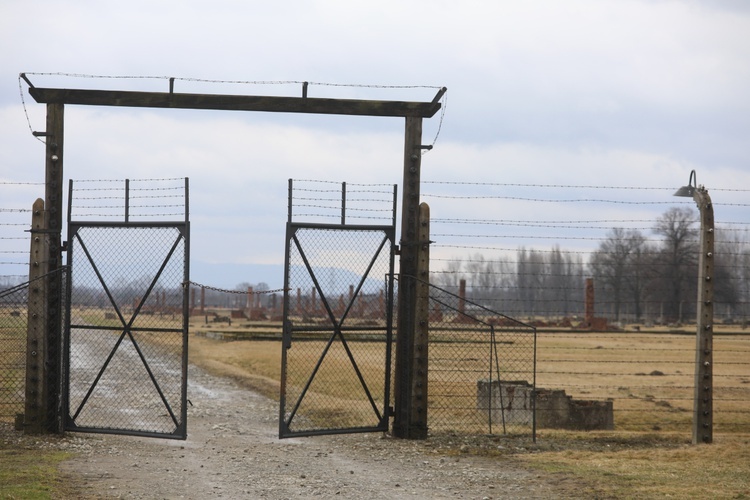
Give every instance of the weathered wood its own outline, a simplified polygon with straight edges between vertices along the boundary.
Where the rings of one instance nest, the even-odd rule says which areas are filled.
[[[697,305],[695,385],[694,390],[694,410],[692,440],[693,444],[706,443],[712,443],[713,439],[713,314],[714,292],[714,213],[711,199],[706,189],[701,186],[694,191],[693,195],[700,212],[701,225]]]
[[[419,225],[416,257],[417,261],[416,270],[416,294],[414,328],[415,333],[414,340],[412,394],[411,426],[413,439],[426,439],[428,431],[428,368],[429,307],[429,280],[430,212],[428,203],[420,203],[419,208]]]
[[[62,431],[62,422],[59,410],[61,399],[60,393],[62,372],[61,370],[63,286],[62,275],[59,271],[62,265],[62,258],[63,194],[64,122],[64,104],[51,103],[47,105],[45,165],[45,237],[47,241],[47,275],[44,279],[46,296],[45,329],[46,350],[45,355],[45,379],[47,398],[47,404],[44,424],[46,432],[58,433]]]
[[[38,103],[161,108],[223,110],[281,112],[392,117],[432,117],[441,107],[440,102],[420,102],[294,97],[259,96],[149,92],[72,89],[41,88],[31,87],[28,92]]]
[[[25,404],[23,424],[24,433],[39,434],[46,432],[46,413],[48,405],[48,396],[45,365],[46,353],[47,297],[45,276],[48,271],[48,235],[45,231],[47,214],[44,209],[44,201],[40,198],[35,201],[32,208],[28,303],[25,394]]]
[[[393,433],[397,438],[418,439],[426,437],[426,433],[415,421],[414,408],[415,396],[414,391],[414,360],[416,325],[417,284],[415,279],[418,275],[419,211],[421,160],[422,119],[406,117],[405,128],[404,166],[400,255],[400,276],[399,281],[395,376]]]

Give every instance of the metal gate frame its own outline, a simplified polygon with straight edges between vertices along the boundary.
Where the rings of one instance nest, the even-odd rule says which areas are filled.
[[[67,245],[69,277],[65,300],[66,314],[64,330],[63,360],[62,415],[63,429],[67,431],[128,435],[185,440],[187,436],[187,397],[189,305],[187,285],[189,281],[189,228],[187,198],[188,182],[185,178],[185,220],[180,222],[133,222],[129,220],[128,209],[129,201],[126,195],[125,222],[71,222],[70,209],[68,219],[68,241]],[[172,431],[162,431],[77,424],[76,420],[89,401],[114,357],[126,338],[131,342],[145,371],[174,427]],[[121,231],[125,235],[135,229],[175,229],[177,235],[154,276],[135,307],[131,317],[127,319],[80,234],[82,229],[110,228]],[[71,332],[76,329],[105,333],[121,332],[83,398],[76,408],[71,408],[70,388],[71,380]],[[71,312],[76,257],[73,250],[76,246],[80,247],[87,261],[91,266],[109,302],[121,323],[119,327],[74,324]],[[168,264],[180,255],[175,252],[183,244],[181,295],[181,328],[146,327],[140,328],[133,326]],[[134,334],[140,332],[181,334],[179,408],[174,408],[175,401],[169,401],[142,348]],[[69,203],[72,203],[73,180],[70,184]],[[123,412],[128,413],[129,408],[121,408]],[[125,237],[123,243],[128,244]]]
[[[393,185],[393,215],[391,223],[386,225],[345,224],[346,202],[346,183],[342,189],[341,224],[305,223],[292,221],[292,179],[289,183],[289,219],[286,226],[283,318],[282,361],[280,392],[279,438],[305,436],[387,431],[393,411],[391,404],[392,345],[393,339],[394,268],[396,248],[396,199],[397,187]],[[334,341],[340,342],[366,396],[376,422],[359,426],[322,427],[293,431],[292,426],[299,409],[311,386]],[[326,232],[365,232],[380,233],[383,237],[377,249],[373,249],[372,257],[353,294],[344,305],[344,311],[337,320],[332,302],[324,292],[320,280],[311,264],[297,235],[302,230]],[[329,324],[296,326],[291,319],[290,294],[290,259],[292,248],[296,249],[323,305]],[[359,297],[365,282],[370,276],[373,266],[384,250],[388,252],[388,272],[383,278],[385,282],[385,326],[377,327],[346,326],[346,321],[355,301]],[[362,374],[348,342],[347,335],[355,335],[365,331],[370,332],[379,331],[383,333],[384,350],[383,402],[375,400]],[[287,401],[287,374],[289,366],[288,352],[292,346],[297,334],[311,334],[326,338],[325,346],[297,398],[293,401]]]

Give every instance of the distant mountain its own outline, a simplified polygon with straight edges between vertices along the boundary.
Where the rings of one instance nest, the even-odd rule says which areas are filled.
[[[253,284],[266,283],[270,289],[283,288],[284,268],[283,264],[256,264],[208,263],[191,261],[190,278],[193,282],[212,287],[234,290],[237,285],[244,282]],[[347,294],[350,286],[357,286],[362,277],[353,272],[338,268],[316,268],[317,278],[325,293],[333,295]],[[369,276],[364,286],[366,290],[376,290],[381,287],[385,278],[381,276]],[[306,270],[296,269],[292,273],[306,275]]]
[[[283,264],[247,264],[225,263],[210,263],[191,261],[190,280],[197,283],[207,286],[232,290],[239,284],[245,282],[254,284],[267,283],[270,289],[283,288],[284,268]]]

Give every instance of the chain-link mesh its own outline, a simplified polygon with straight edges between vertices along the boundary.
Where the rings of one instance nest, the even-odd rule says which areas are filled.
[[[8,288],[0,292],[0,421],[13,421],[16,414],[23,413],[25,399],[24,395],[25,381],[27,320],[29,282],[24,284]]]
[[[429,286],[429,323],[428,425],[431,433],[451,431],[466,433],[531,434],[534,429],[534,399],[536,332],[534,328],[478,305],[438,287]]]
[[[187,241],[178,227],[150,226],[107,227],[83,227],[77,229],[71,240],[70,257],[71,261],[70,324],[67,341],[68,367],[68,407],[67,426],[73,430],[89,430],[122,431],[133,434],[163,434],[184,437],[184,423],[186,368],[184,352],[187,331],[183,313]]]
[[[285,345],[285,354],[282,367],[284,384],[282,435],[357,429],[387,429],[386,403],[389,398],[387,368],[390,358],[390,327],[388,316],[392,308],[391,281],[392,263],[392,234],[383,229],[319,228],[298,227],[291,232],[289,244]]]

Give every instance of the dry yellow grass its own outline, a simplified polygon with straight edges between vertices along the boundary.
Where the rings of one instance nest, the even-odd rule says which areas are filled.
[[[555,474],[572,475],[588,484],[599,498],[724,498],[729,499],[750,498],[750,436],[728,435],[719,436],[713,444],[693,446],[664,436],[654,439],[632,437],[610,444],[607,439],[594,436],[570,436],[560,446],[566,449],[518,455],[519,459],[530,466],[545,472]],[[588,446],[581,446],[581,441],[587,442]]]
[[[539,333],[538,345],[537,388],[562,389],[578,399],[614,400],[615,430],[622,431],[691,433],[695,353],[694,338],[690,335],[627,333]],[[750,427],[750,335],[715,336],[714,419],[715,432],[747,432]],[[468,408],[476,398],[476,379],[483,377],[482,370],[488,356],[486,344],[465,344],[461,346],[461,360],[449,360],[452,344],[431,345],[430,404],[437,408],[448,408],[458,400],[464,405],[454,423],[439,421],[440,429],[462,429]],[[199,349],[191,349],[191,359],[211,357],[215,365],[220,363],[268,381],[280,379],[281,342],[262,341],[212,342],[202,339]],[[341,349],[335,346],[322,365],[312,388],[313,392],[344,401],[347,395],[359,395],[361,387]],[[288,351],[290,362],[299,370],[290,374],[288,385],[292,394],[304,383],[323,349],[324,342],[298,342]],[[357,363],[365,378],[380,398],[383,389],[376,384],[383,374],[383,345],[376,343],[351,343]],[[441,419],[451,417],[450,412],[440,412]],[[500,374],[516,380],[516,373]],[[243,331],[239,325],[231,330]]]
[[[690,432],[692,418],[695,359],[695,338],[689,335],[624,333],[544,333],[539,335],[537,386],[552,389],[565,389],[568,394],[583,399],[614,399],[616,429],[624,431],[659,431]],[[717,335],[714,339],[714,423],[716,431],[750,431],[750,335]]]
[[[715,341],[716,376],[714,382],[720,397],[733,400],[716,403],[714,443],[710,445],[690,446],[694,349],[694,337],[685,335],[630,333],[591,334],[574,333],[544,334],[539,335],[538,386],[562,389],[579,398],[615,398],[615,431],[582,433],[540,430],[536,446],[525,439],[522,443],[497,436],[476,436],[472,439],[483,444],[468,447],[470,453],[513,455],[528,466],[549,474],[572,478],[583,485],[581,495],[603,498],[645,498],[662,497],[685,498],[750,498],[750,375],[747,362],[750,336],[716,336]],[[191,360],[217,373],[237,378],[271,396],[278,398],[281,346],[279,341],[244,341],[224,342],[191,336]],[[338,406],[335,412],[321,408],[313,411],[313,418],[338,420],[341,408],[349,404],[344,396],[347,391],[337,390],[322,401]],[[362,370],[372,375],[382,369],[382,359],[374,354],[363,357]],[[308,363],[319,354],[319,346],[313,347],[303,353],[297,352]],[[464,384],[463,389],[469,397],[475,396],[476,385]],[[439,378],[430,380],[437,391],[441,383]],[[364,349],[376,349],[376,344],[364,344]],[[487,347],[477,346],[478,357]],[[451,442],[462,443],[467,441],[450,437]],[[474,355],[470,351],[463,351],[467,359]],[[664,376],[650,375],[653,371],[663,372]],[[329,377],[341,366],[333,366]],[[323,383],[315,390],[326,391]],[[458,390],[454,383],[450,391]]]

